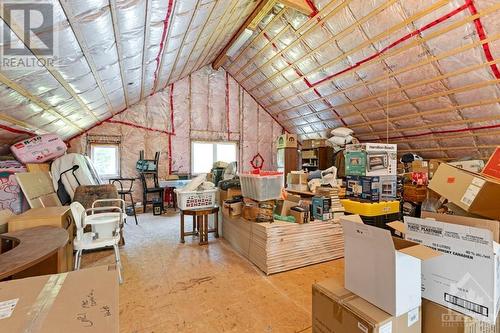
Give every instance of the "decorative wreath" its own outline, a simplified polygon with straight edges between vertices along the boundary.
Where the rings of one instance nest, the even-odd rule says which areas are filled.
[[[255,169],[261,169],[263,168],[264,160],[260,153],[257,153],[252,159],[250,162],[254,170]]]

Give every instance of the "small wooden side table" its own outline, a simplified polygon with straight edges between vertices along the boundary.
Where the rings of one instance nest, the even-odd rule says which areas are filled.
[[[217,206],[208,208],[194,209],[181,210],[180,215],[180,242],[183,243],[185,242],[184,236],[192,236],[199,235],[199,244],[204,245],[208,244],[208,233],[215,233],[215,238],[219,238],[218,229],[218,217],[219,207]],[[185,215],[193,216],[193,232],[185,232]],[[213,229],[209,229],[208,223],[208,219],[210,214],[214,214],[215,220],[215,224]]]

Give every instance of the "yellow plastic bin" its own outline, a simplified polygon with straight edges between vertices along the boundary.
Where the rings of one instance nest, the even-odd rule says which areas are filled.
[[[357,214],[370,217],[390,214],[399,213],[400,209],[400,201],[387,201],[372,203],[361,202],[355,201],[348,199],[344,199],[340,201],[344,207],[346,212],[353,214]]]

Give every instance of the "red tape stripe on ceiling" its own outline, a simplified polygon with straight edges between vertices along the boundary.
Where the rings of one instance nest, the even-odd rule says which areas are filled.
[[[476,127],[470,127],[451,130],[435,131],[431,131],[423,133],[408,135],[397,136],[391,137],[388,138],[389,140],[398,139],[411,138],[431,135],[438,134],[446,134],[463,132],[481,130],[489,129],[500,128],[500,124],[495,124],[497,125],[492,125]],[[381,139],[376,139],[366,141],[364,140],[362,142],[387,140],[387,138],[383,138],[379,138]],[[371,133],[365,133],[362,135],[368,135]],[[444,137],[440,139],[446,139],[446,137]]]
[[[474,20],[474,24],[480,40],[482,41],[487,39],[486,33],[479,17]],[[482,44],[483,51],[488,62],[494,61],[494,57],[493,57],[488,43]],[[477,10],[473,1],[474,0],[468,0],[467,2],[469,10],[472,15],[477,15]],[[496,79],[500,79],[500,71],[497,66],[497,64],[492,64],[490,67]]]
[[[0,129],[2,129],[12,133],[18,134],[35,135],[37,135],[33,132],[31,132],[23,130],[17,129],[4,125],[0,124]]]
[[[413,31],[400,38],[386,47],[370,56],[343,70],[326,77],[312,84],[314,87],[341,74],[348,72],[373,59],[381,55],[387,51],[402,43],[407,40],[445,21],[470,7],[469,6],[468,2],[458,8],[425,25],[421,28]]]
[[[229,141],[231,132],[230,131],[230,104],[229,79],[229,75],[227,71],[225,73],[225,98],[226,118],[227,138],[228,142]]]
[[[172,165],[173,161],[172,154],[173,149],[172,146],[172,135],[175,135],[174,114],[174,84],[173,82],[170,86],[169,100],[170,102],[170,115],[171,127],[172,133],[169,133],[168,142],[168,175],[172,174],[172,170],[173,166]]]
[[[293,65],[281,52],[280,55],[287,64],[292,67],[292,68],[299,77],[303,79],[305,83],[309,88],[313,88],[313,86],[310,82],[303,74],[299,69],[294,66]],[[333,106],[328,100],[324,99],[323,101],[327,107],[331,109],[334,114],[340,119],[341,123],[345,126],[347,126],[347,124],[340,116]],[[271,44],[276,52],[280,52],[280,50],[273,41]],[[319,92],[318,90],[314,88],[313,90],[316,95],[321,98],[323,98],[323,97]],[[267,42],[272,42],[269,36],[264,32],[263,36],[269,41]]]
[[[156,68],[154,74],[153,88],[155,86],[158,78],[158,73],[160,65],[160,58],[163,52],[165,40],[168,30],[170,18],[172,13],[174,0],[169,0],[166,17],[165,18],[163,26],[162,36],[161,38],[159,51],[157,57],[155,58],[156,64]],[[151,94],[151,95],[154,94],[154,90]]]
[[[311,18],[318,14],[318,12],[319,12],[317,8],[313,2],[312,0],[305,0],[308,6],[311,8],[312,12],[309,16]]]

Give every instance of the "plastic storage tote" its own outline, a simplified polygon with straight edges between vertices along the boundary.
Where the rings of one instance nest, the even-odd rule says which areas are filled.
[[[396,213],[399,213],[400,209],[400,201],[388,201],[373,203],[360,202],[346,199],[340,201],[344,207],[346,212],[353,214],[358,214],[364,216],[371,217]]]
[[[219,189],[210,189],[212,190],[194,191],[188,191],[190,192],[174,190],[177,196],[177,204],[180,210],[193,209],[209,208],[216,205],[216,194]]]
[[[284,177],[282,172],[271,172],[261,171],[258,173],[243,173],[239,174],[241,189],[243,197],[252,199],[258,201],[263,201],[279,199],[281,198],[281,190],[284,185]]]

